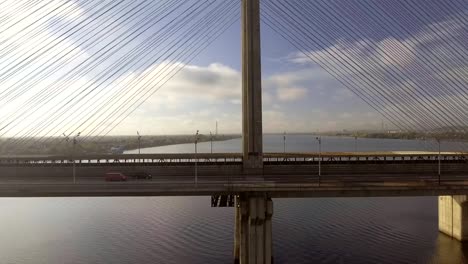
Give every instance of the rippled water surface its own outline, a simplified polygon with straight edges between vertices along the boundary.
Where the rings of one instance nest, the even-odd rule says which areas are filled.
[[[233,231],[233,219],[234,213],[232,208],[210,208],[210,197],[145,197],[131,198],[116,197],[109,198],[0,198],[0,263],[38,263],[51,264],[76,263],[232,263]],[[347,198],[275,199],[273,222],[275,263],[465,263],[468,252],[465,246],[439,233],[437,227],[437,197]],[[430,143],[420,141],[358,139],[357,150],[424,150],[431,147]],[[317,147],[312,136],[287,136],[287,151],[315,151]],[[327,151],[352,151],[357,147],[353,138],[323,138],[322,150]],[[142,152],[193,152],[193,144],[187,144],[146,149]],[[240,151],[240,139],[214,143],[214,151]],[[283,147],[282,135],[265,137],[266,151],[281,151]],[[210,143],[199,143],[200,151],[210,151]],[[447,149],[457,147],[446,144]]]

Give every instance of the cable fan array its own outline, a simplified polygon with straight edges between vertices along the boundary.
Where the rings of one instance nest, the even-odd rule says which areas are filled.
[[[57,144],[81,131],[80,141],[96,139],[106,135],[141,105],[187,64],[240,18],[239,1],[206,0],[202,1],[169,0],[163,1],[143,0],[139,1],[116,1],[108,2],[82,1],[79,6],[71,4],[67,1],[53,1],[37,7],[16,20],[2,15],[1,19],[5,21],[0,29],[2,35],[12,31],[11,36],[0,43],[0,65],[4,66],[0,71],[0,108],[5,108],[0,117],[0,137],[10,135],[10,139],[5,143],[10,147],[49,143],[55,140]],[[15,2],[7,9],[15,11],[31,5],[30,1],[19,4]],[[32,38],[38,45],[23,45],[31,43]],[[87,10],[85,15],[81,15],[81,10]],[[71,38],[75,45],[69,44]],[[57,140],[62,134],[66,136]]]
[[[431,134],[435,137],[444,137],[444,134],[457,135],[466,135],[468,128],[468,63],[467,59],[468,29],[467,17],[468,7],[464,1],[433,1],[432,6],[423,6],[421,1],[411,0],[357,1],[335,1],[319,0],[315,1],[297,0],[292,1],[264,0],[262,4],[262,19],[265,24],[288,41],[302,53],[300,59],[308,59],[318,64],[346,87],[389,121],[397,128],[403,131],[417,131]],[[451,15],[436,24],[434,20],[442,13]],[[460,144],[461,149],[466,150],[466,147]]]
[[[2,149],[15,149],[20,152],[33,144],[59,144],[77,133],[81,134],[80,140],[100,140],[107,135],[232,25],[240,18],[240,1],[204,0],[75,1],[56,0],[48,1],[24,0],[20,1],[3,1],[0,5],[0,138],[9,138],[0,142]],[[434,137],[466,137],[468,118],[468,59],[467,45],[468,35],[468,7],[465,0],[432,1],[426,4],[418,0],[347,1],[343,0],[291,1],[261,0],[261,21],[299,50],[296,59],[307,60],[316,63],[400,130],[421,132]],[[465,144],[459,143],[461,150],[466,150]]]

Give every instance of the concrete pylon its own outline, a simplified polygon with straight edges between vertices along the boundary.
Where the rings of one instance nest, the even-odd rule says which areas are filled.
[[[234,259],[234,263],[239,264],[269,264],[273,263],[272,246],[272,226],[273,204],[271,199],[265,195],[256,195],[254,196],[242,195],[237,197],[235,225]]]
[[[443,233],[447,235],[460,241],[464,242],[468,241],[468,197],[465,195],[456,195],[452,196],[439,196],[438,206],[439,212],[439,230]]]
[[[262,102],[261,97],[262,93],[261,84],[261,61],[260,38],[260,7],[259,0],[242,0],[242,106],[243,146],[243,156],[244,168],[249,169],[263,169],[262,126]]]

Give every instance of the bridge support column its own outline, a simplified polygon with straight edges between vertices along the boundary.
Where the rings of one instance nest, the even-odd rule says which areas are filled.
[[[269,264],[273,263],[272,246],[272,223],[273,205],[272,200],[265,195],[264,196],[258,195],[254,196],[240,195],[236,205],[235,235],[234,252],[234,263],[245,264]]]
[[[261,70],[260,33],[260,7],[259,0],[242,0],[242,99],[243,155],[244,168],[249,169],[263,169],[262,129]]]
[[[439,196],[438,204],[439,216],[439,231],[451,237],[463,242],[468,241],[468,196],[464,195],[456,195],[452,196]]]

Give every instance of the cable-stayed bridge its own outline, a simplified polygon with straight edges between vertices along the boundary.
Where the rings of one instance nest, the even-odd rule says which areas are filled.
[[[4,148],[26,147],[33,144],[61,144],[73,137],[73,143],[78,140],[98,140],[107,135],[232,25],[241,19],[242,41],[242,124],[243,152],[238,154],[88,155],[28,157],[0,157],[1,176],[0,196],[111,196],[134,195],[212,195],[213,206],[235,205],[236,217],[234,260],[243,263],[272,263],[272,197],[361,196],[459,195],[439,198],[440,230],[461,240],[468,238],[468,228],[465,224],[468,164],[465,143],[460,142],[461,151],[453,152],[383,153],[263,153],[260,24],[268,27],[298,49],[296,60],[316,63],[401,131],[426,131],[439,140],[447,135],[465,135],[468,128],[467,3],[462,0],[432,2],[393,0],[375,2],[361,1],[287,1],[265,0],[219,1],[116,1],[100,3],[82,0],[79,4],[63,1],[38,3],[28,1],[0,4],[1,33],[0,48],[0,137],[10,137],[0,141]],[[109,170],[131,171],[134,167],[144,167],[154,175],[153,181],[103,183],[103,174]],[[25,16],[13,16],[21,11]],[[79,45],[70,44],[70,38]]]

